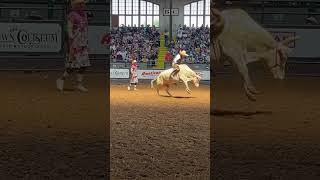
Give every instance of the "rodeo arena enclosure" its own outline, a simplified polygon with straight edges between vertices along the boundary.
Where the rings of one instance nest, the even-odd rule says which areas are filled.
[[[213,131],[211,131],[212,171],[214,179],[300,179],[319,179],[320,165],[319,167],[320,147],[318,142],[319,130],[320,108],[319,104],[320,100],[319,92],[320,88],[320,52],[318,47],[320,28],[319,24],[320,12],[320,1],[262,1],[216,1],[215,5],[211,12],[211,17],[213,21],[214,35],[211,48],[215,50],[211,53],[214,72],[212,93]]]
[[[30,0],[25,2],[21,0],[0,0],[0,98],[6,102],[1,104],[0,133],[0,179],[140,179],[241,180],[307,180],[320,179],[320,146],[319,142],[320,112],[320,51],[318,47],[320,40],[320,1],[314,0],[291,1],[287,0],[228,1],[224,0]]]

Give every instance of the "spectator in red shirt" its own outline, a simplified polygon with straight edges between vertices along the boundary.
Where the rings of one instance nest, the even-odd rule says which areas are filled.
[[[111,43],[111,39],[112,40],[110,35],[108,34],[104,36],[101,40],[101,44],[105,45],[109,45]]]
[[[168,61],[172,61],[173,57],[173,55],[169,52],[171,51],[168,51],[165,56],[165,60]]]

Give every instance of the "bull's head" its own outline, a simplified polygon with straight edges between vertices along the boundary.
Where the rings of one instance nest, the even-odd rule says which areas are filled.
[[[192,78],[191,79],[192,83],[196,86],[194,87],[199,87],[200,83],[199,83],[201,79],[201,76],[197,75],[196,75]]]
[[[274,78],[277,79],[283,80],[285,77],[286,64],[287,62],[288,56],[291,51],[292,50],[288,47],[290,43],[294,42],[295,40],[299,38],[300,37],[290,37],[286,39],[278,43],[278,44],[277,48],[270,50],[266,56],[267,64],[270,69],[271,73],[272,73]]]

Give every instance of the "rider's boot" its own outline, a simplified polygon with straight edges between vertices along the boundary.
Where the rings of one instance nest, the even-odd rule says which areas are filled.
[[[176,76],[178,72],[178,71],[176,68],[172,73],[171,76],[172,79],[176,79],[175,75]]]

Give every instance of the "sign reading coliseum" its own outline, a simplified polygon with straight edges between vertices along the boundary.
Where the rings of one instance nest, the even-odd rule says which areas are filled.
[[[61,49],[61,28],[59,24],[48,24],[26,23],[0,23],[0,52],[59,52]]]

